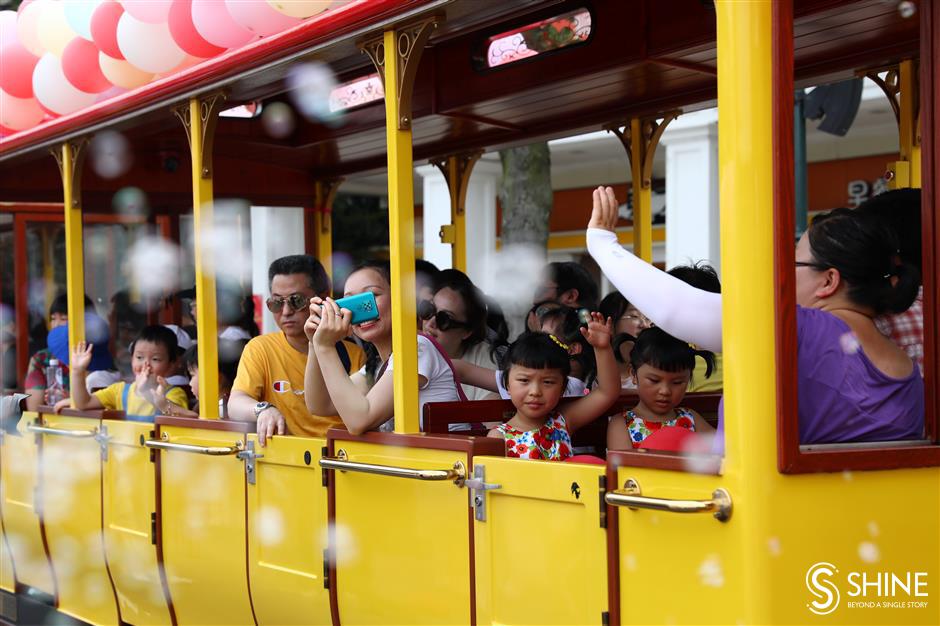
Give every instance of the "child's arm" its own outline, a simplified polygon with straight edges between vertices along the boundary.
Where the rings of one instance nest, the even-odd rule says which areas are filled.
[[[492,429],[487,433],[487,437],[504,439],[505,438],[503,434],[497,428],[493,428],[495,429]]]
[[[689,409],[689,411],[692,415],[694,419],[695,427],[695,431],[698,433],[712,433],[716,430],[699,414],[695,411]]]
[[[605,323],[604,318],[598,312],[592,312],[590,321],[587,328],[580,329],[590,345],[594,348],[597,365],[597,386],[587,395],[565,404],[562,410],[569,432],[573,432],[604,414],[616,400],[620,392],[619,370],[610,343],[612,332],[612,321],[608,318]]]
[[[154,405],[160,415],[198,418],[200,414],[170,399],[167,395],[171,387],[164,377],[157,377],[157,386],[154,395]]]
[[[455,359],[453,362],[453,366],[461,380],[461,383],[470,385],[493,392],[498,392],[498,388],[496,382],[496,370],[488,369],[466,361]]]
[[[94,410],[104,408],[99,399],[88,392],[86,384],[87,369],[91,361],[93,344],[82,341],[77,344],[72,352],[70,374],[70,391],[72,403],[75,409],[86,410]]]
[[[608,450],[632,450],[632,444],[626,424],[624,420],[619,414],[612,416],[608,424],[607,433],[607,446]]]

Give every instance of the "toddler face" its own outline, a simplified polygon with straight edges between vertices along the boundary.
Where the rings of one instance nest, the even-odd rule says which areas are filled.
[[[691,374],[689,370],[678,372],[667,372],[647,364],[640,366],[634,375],[637,386],[637,392],[640,400],[646,408],[658,416],[671,417],[674,408],[679,405],[685,394],[688,386]]]
[[[507,389],[513,404],[523,417],[534,422],[542,422],[555,409],[563,394],[567,381],[560,370],[552,369],[534,369],[516,365],[512,365],[509,372]]]
[[[166,346],[160,344],[142,340],[139,340],[135,343],[132,355],[132,369],[135,376],[141,373],[145,367],[149,366],[151,375],[155,377],[166,377],[172,373],[175,361],[170,359]]]
[[[198,378],[198,368],[194,367],[188,368],[188,372],[190,376],[190,385],[193,395],[197,398],[199,397]]]

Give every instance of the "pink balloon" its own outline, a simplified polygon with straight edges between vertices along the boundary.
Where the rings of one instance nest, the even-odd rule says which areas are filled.
[[[65,48],[62,58],[62,68],[66,78],[73,86],[86,93],[100,93],[112,87],[111,83],[107,79],[102,72],[99,62],[99,50],[95,44],[77,36]]]
[[[226,7],[235,22],[260,36],[267,36],[281,31],[301,22],[301,19],[288,16],[277,11],[264,0],[225,0]]]
[[[149,23],[160,23],[166,21],[170,10],[171,0],[123,0],[123,5],[126,12],[138,20]]]
[[[95,95],[82,92],[69,83],[62,70],[61,61],[53,54],[48,52],[42,56],[34,71],[33,78],[33,86],[36,99],[43,109],[55,115],[66,115],[77,111],[94,103]]]
[[[18,98],[33,98],[32,75],[39,58],[31,54],[16,38],[9,40],[5,40],[0,51],[0,86],[8,95]]]
[[[121,60],[125,59],[117,43],[117,26],[124,9],[121,4],[113,0],[107,0],[96,8],[92,16],[91,23],[92,39],[99,49],[110,57]]]
[[[121,87],[113,86],[105,91],[99,94],[96,98],[95,102],[97,103],[102,102],[127,92],[129,90]]]
[[[235,22],[228,11],[224,2],[217,0],[192,0],[192,17],[194,26],[200,35],[208,42],[219,47],[230,48],[241,46],[256,38],[256,34]]]
[[[168,17],[168,23],[172,37],[178,46],[190,55],[202,58],[208,58],[225,52],[225,48],[214,46],[203,38],[196,29],[193,23],[192,10],[192,0],[173,0]]]
[[[44,113],[35,99],[31,98],[21,99],[10,95],[0,89],[0,124],[13,131],[25,130],[39,124],[43,119]]]

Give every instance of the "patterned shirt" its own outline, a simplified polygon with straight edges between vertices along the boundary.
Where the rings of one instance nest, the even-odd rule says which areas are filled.
[[[572,455],[571,448],[571,438],[567,428],[565,418],[557,413],[549,416],[544,424],[538,429],[526,431],[520,430],[512,426],[507,422],[499,425],[496,430],[502,434],[506,441],[506,456],[513,458],[522,458],[555,461],[563,461]]]
[[[646,420],[632,410],[628,410],[623,413],[633,449],[639,448],[642,443],[648,436],[666,426],[678,426],[695,432],[695,422],[694,415],[687,409],[678,406],[675,410],[675,418],[663,421]]]
[[[894,341],[896,345],[903,349],[918,366],[923,377],[924,340],[923,317],[923,287],[921,287],[917,297],[909,309],[901,313],[880,316],[874,319],[874,323],[880,332]]]
[[[47,389],[46,370],[50,364],[50,360],[54,357],[49,349],[44,349],[37,352],[31,357],[27,373],[24,384],[24,389],[29,390],[43,390]],[[69,367],[60,362],[60,366],[63,376],[63,387],[67,392],[69,389]]]

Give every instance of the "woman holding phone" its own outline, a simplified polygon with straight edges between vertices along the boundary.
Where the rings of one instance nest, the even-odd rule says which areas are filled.
[[[379,317],[353,326],[351,310],[341,308],[333,299],[311,298],[309,318],[304,328],[310,343],[305,376],[305,401],[309,412],[316,414],[338,414],[350,432],[356,434],[375,429],[390,430],[393,415],[392,344],[392,328],[390,312],[390,274],[387,262],[367,262],[352,272],[346,280],[344,298],[370,292],[374,298]],[[418,352],[419,410],[428,402],[455,401],[465,399],[448,358],[432,339],[418,335]],[[373,344],[379,356],[357,372],[347,375],[334,351],[328,349],[351,332],[363,341]]]

